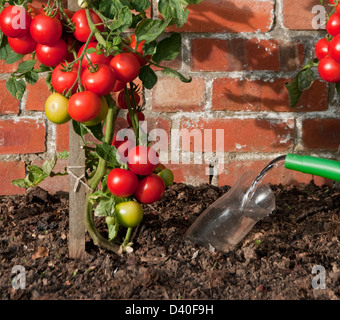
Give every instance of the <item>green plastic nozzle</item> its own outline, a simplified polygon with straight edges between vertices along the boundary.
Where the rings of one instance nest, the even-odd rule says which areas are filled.
[[[287,154],[285,161],[285,168],[298,171],[304,173],[315,175],[334,180],[340,181],[340,162],[328,159],[321,158],[309,156],[296,155],[292,154]]]

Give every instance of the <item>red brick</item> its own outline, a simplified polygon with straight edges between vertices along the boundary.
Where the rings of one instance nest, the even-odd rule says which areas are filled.
[[[20,154],[37,153],[46,151],[45,140],[46,130],[44,122],[28,119],[22,119],[17,121],[11,120],[0,120],[0,154]]]
[[[195,186],[205,183],[209,183],[209,175],[206,174],[206,170],[209,166],[205,164],[173,164],[169,163],[171,164],[165,164],[165,166],[171,170],[173,170],[172,171],[174,175],[174,182],[179,183],[185,183],[191,185],[197,185]]]
[[[69,151],[69,125],[73,125],[69,121],[68,123],[57,125],[56,130],[56,148],[57,152]]]
[[[304,48],[302,44],[298,42],[275,40],[261,40],[255,38],[251,39],[231,39],[227,40],[213,39],[195,39],[192,41],[191,64],[192,71],[231,71],[254,70],[272,70],[277,71],[281,70],[286,71],[297,70],[302,66],[304,57]]]
[[[213,87],[212,110],[255,111],[296,112],[302,112],[323,111],[328,109],[328,88],[325,82],[316,81],[310,90],[303,92],[302,96],[297,107],[293,109],[289,107],[289,101],[288,92],[284,85],[287,79],[274,79],[273,81],[255,80],[245,80],[229,78],[218,78],[213,83]]]
[[[224,166],[224,171],[219,175],[218,180],[219,186],[227,185],[232,186],[239,180],[242,175],[249,171],[253,172],[254,178],[271,160],[245,160],[235,161],[237,160],[226,163]],[[291,170],[285,169],[283,166],[270,170],[263,180],[264,183],[276,184],[291,185],[291,184],[298,185],[301,183],[308,183],[313,179],[315,184],[320,185],[326,184],[331,185],[332,181],[324,178],[310,175]]]
[[[205,0],[198,5],[190,5],[188,8],[190,12],[187,22],[182,28],[178,29],[172,27],[171,30],[186,32],[199,32],[224,33],[253,32],[257,31],[262,32],[266,32],[270,30],[273,22],[273,14],[274,6],[273,1],[269,0],[260,1],[252,0]]]
[[[193,79],[191,83],[184,83],[177,79],[165,77],[159,79],[156,85],[153,90],[152,103],[152,109],[155,111],[169,112],[188,111],[198,111],[203,110],[204,105],[205,101],[205,83],[204,79],[198,78]]]
[[[25,189],[17,187],[12,184],[12,180],[25,178],[25,163],[20,161],[10,161],[6,162],[0,162],[0,175],[1,179],[0,190],[0,195],[8,195],[23,194],[25,193]]]
[[[203,149],[198,146],[195,151],[199,152],[204,151],[216,151],[217,141],[218,129],[223,129],[222,134],[224,134],[224,152],[271,152],[284,151],[292,147],[294,135],[294,120],[288,120],[285,122],[278,120],[252,119],[211,119],[205,120],[201,119],[197,121],[189,119],[184,119],[181,121],[182,129],[188,129],[188,134],[193,135],[190,137],[184,137],[185,141],[190,138],[190,150],[194,152],[194,140],[200,138],[204,141],[204,129],[212,129],[212,146],[204,144]],[[182,143],[182,149],[189,151],[187,147]]]
[[[19,109],[20,101],[16,99],[7,91],[6,86],[6,80],[0,80],[0,90],[1,94],[0,99],[0,115],[3,114],[17,114],[19,113]]]
[[[26,110],[44,111],[45,107],[45,104],[46,100],[51,93],[48,89],[48,88],[46,84],[45,79],[40,79],[33,85],[27,84],[27,90],[28,92],[27,97]]]
[[[289,29],[300,30],[313,30],[312,24],[313,18],[317,15],[312,13],[312,8],[317,5],[321,5],[319,0],[314,0],[296,1],[292,2],[292,0],[283,0],[283,23],[285,27]],[[329,13],[333,9],[328,5],[330,1],[324,1],[324,6]]]
[[[307,119],[303,121],[302,128],[302,138],[304,146],[308,149],[338,150],[340,143],[340,119],[327,118],[325,119]]]
[[[46,178],[43,182],[39,184],[39,188],[40,187],[46,190],[50,193],[54,194],[54,193],[62,191],[65,192],[69,192],[70,188],[69,187],[69,177],[70,176],[66,175],[64,176],[60,176],[50,177]],[[66,160],[57,160],[57,163],[53,170],[54,173],[63,172],[65,171],[65,169],[68,165],[68,161]],[[38,161],[33,161],[32,164],[40,167],[44,164],[44,160],[40,160]]]

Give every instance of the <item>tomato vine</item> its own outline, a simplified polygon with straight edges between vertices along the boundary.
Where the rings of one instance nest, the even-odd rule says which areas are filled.
[[[154,163],[142,164],[140,158],[143,152],[149,153],[152,149],[141,144],[139,122],[140,118],[144,119],[143,108],[139,105],[140,97],[140,89],[134,82],[138,76],[143,87],[150,90],[156,85],[159,73],[164,76],[174,77],[185,83],[192,79],[161,63],[177,58],[181,48],[181,33],[167,31],[169,26],[181,27],[186,23],[189,12],[187,6],[199,4],[202,0],[158,0],[159,17],[151,18],[152,2],[148,0],[79,0],[80,9],[75,12],[63,8],[61,0],[48,0],[47,4],[39,8],[34,7],[29,0],[0,0],[0,58],[7,64],[16,63],[26,57],[11,74],[6,83],[7,91],[17,99],[21,100],[28,84],[34,85],[42,74],[51,93],[45,108],[48,120],[57,124],[71,121],[74,130],[81,138],[86,156],[86,182],[88,187],[85,206],[84,223],[95,244],[117,253],[131,250],[131,239],[132,229],[142,216],[140,203],[149,203],[157,200],[163,195],[164,189],[172,183],[173,175],[170,170],[159,164],[158,155],[154,157]],[[127,111],[128,119],[134,133],[135,147],[128,149],[128,158],[127,163],[122,157],[125,152],[120,152],[126,141],[119,143],[114,134],[115,122],[122,107],[123,102],[117,103],[113,96],[113,92],[119,92]],[[124,178],[133,177],[132,181],[137,181],[138,196],[133,193],[122,197],[115,194],[107,176],[116,168],[130,172]],[[24,179],[16,179],[13,184],[26,188],[35,186],[48,176],[59,175],[53,172],[57,156],[51,162],[46,161],[43,167],[29,166],[29,175]],[[108,237],[104,237],[97,229],[94,219],[94,214],[100,217],[105,217],[108,229]],[[19,33],[13,26],[15,14],[24,14],[26,24],[20,27]],[[122,242],[118,240],[120,227],[128,228]],[[86,141],[85,134],[90,134],[95,137],[97,142]],[[14,44],[19,42],[25,45],[25,51]],[[151,194],[147,194],[146,185],[153,190]],[[54,97],[60,97],[58,104]],[[37,68],[37,60],[42,60]],[[138,162],[132,165],[132,159]],[[133,149],[136,154],[131,156]]]

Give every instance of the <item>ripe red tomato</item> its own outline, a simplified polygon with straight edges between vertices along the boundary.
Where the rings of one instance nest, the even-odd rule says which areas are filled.
[[[327,82],[333,82],[335,83],[340,82],[340,63],[337,62],[329,56],[327,56],[320,60],[318,67],[318,71],[321,78]]]
[[[30,27],[30,32],[33,39],[38,43],[47,45],[54,44],[60,39],[62,32],[62,26],[61,22],[57,19],[51,17],[44,14],[38,14],[32,21]]]
[[[165,189],[165,184],[162,178],[159,176],[155,174],[151,174],[144,178],[140,181],[134,195],[139,202],[146,204],[150,204],[155,202],[161,199],[164,193]]]
[[[100,96],[103,96],[109,94],[113,88],[115,84],[116,78],[115,74],[113,70],[109,65],[103,64],[98,64],[96,70],[92,72],[90,68],[86,68],[83,72],[81,79],[82,84],[87,90],[95,93]]]
[[[28,33],[22,37],[18,38],[14,38],[8,37],[8,42],[13,51],[19,54],[25,55],[26,54],[32,53],[36,48],[37,43],[34,41],[29,33]]]
[[[140,56],[141,55],[144,55],[143,50],[143,46],[145,42],[145,40],[141,41],[138,45],[137,50],[136,47],[137,43],[135,34],[131,36],[131,42],[129,46],[134,50],[139,54],[136,54],[134,54],[138,61],[139,61],[140,65],[141,66],[145,66],[143,65],[147,64],[147,60],[144,59]],[[148,56],[144,56],[148,59],[152,58],[151,57],[150,55],[146,55]]]
[[[86,9],[81,9],[77,11],[76,11],[73,16],[71,20],[75,25],[75,31],[73,32],[74,36],[78,41],[82,42],[86,42],[91,32],[87,19],[86,14]],[[102,32],[104,31],[104,26],[101,19],[100,18],[91,8],[90,11],[90,16],[93,23],[97,25],[97,29]],[[93,42],[95,39],[94,35],[91,39]]]
[[[122,197],[124,198],[133,195],[137,188],[138,184],[138,179],[136,175],[130,171],[125,169],[115,168],[109,174],[107,180],[107,186],[111,193],[118,197]]]
[[[114,88],[113,87],[112,92],[118,92],[125,88],[126,83],[119,80],[116,80]]]
[[[82,123],[86,126],[94,126],[98,124],[104,120],[107,116],[108,112],[108,104],[105,98],[106,97],[102,97],[104,96],[100,97],[101,103],[101,110],[98,116],[92,120],[85,122]]]
[[[115,146],[117,150],[119,156],[122,163],[126,163],[127,162],[127,158],[130,150],[136,146],[136,144],[134,140],[132,139],[128,139],[128,137],[125,137],[123,141],[118,141],[116,135],[113,139],[112,144],[112,146]]]
[[[328,50],[329,54],[335,61],[340,62],[340,35],[337,35],[330,41]]]
[[[159,162],[159,157],[156,151],[150,147],[142,146],[136,146],[130,150],[128,156],[127,160],[128,168],[134,173],[138,175],[147,175],[151,174]]]
[[[0,14],[0,28],[3,33],[8,37],[17,38],[25,36],[28,32],[30,28],[31,20],[30,16],[23,6],[16,6],[10,5],[2,10]]]
[[[140,122],[145,120],[145,116],[142,111],[138,111],[137,114],[138,121]],[[131,117],[130,119],[130,115],[131,114],[127,113],[127,122],[128,122],[130,126],[132,126]]]
[[[326,27],[327,32],[331,35],[334,36],[340,34],[340,14],[336,13],[332,14],[332,15],[327,22]]]
[[[68,104],[68,112],[72,119],[79,122],[86,122],[95,119],[99,114],[101,110],[101,103],[100,99],[96,94],[89,91],[84,91],[73,94],[70,98]]]
[[[327,54],[328,56],[329,44],[330,43],[326,38],[322,38],[316,43],[315,48],[315,54],[318,60],[320,60],[326,56]]]
[[[77,78],[77,74],[78,70],[77,66],[73,63],[72,69],[68,71],[63,71],[66,64],[62,63],[60,63],[53,71],[52,73],[51,80],[52,85],[56,92],[60,93],[61,94],[66,94],[73,85]],[[73,88],[72,90],[72,94],[76,93],[76,91],[78,87],[78,82]]]
[[[140,65],[136,57],[131,53],[127,53],[123,52],[113,57],[110,63],[111,66],[114,70],[116,74],[118,80],[125,82],[125,83],[133,81],[139,74],[140,70]]]
[[[57,66],[60,62],[64,61],[67,55],[67,45],[65,41],[61,39],[59,39],[55,44],[51,45],[47,45],[37,44],[36,49],[36,54],[38,59],[42,64],[46,66],[53,67]]]
[[[127,101],[126,100],[125,91],[123,90],[119,93],[118,97],[117,102],[118,107],[122,109],[128,109]],[[136,103],[136,105],[138,105],[140,101],[140,97],[138,93],[134,91],[134,99]],[[131,94],[129,90],[130,98],[130,107],[134,107]]]
[[[97,52],[92,52],[94,53],[86,53],[82,60],[82,66],[86,67],[89,66],[88,59],[90,60],[93,65],[96,64],[107,64],[107,66],[110,62],[112,57],[110,56],[106,57],[104,53],[102,52],[99,53],[101,54],[97,54]],[[90,42],[87,48],[88,49],[92,48],[96,48],[98,43],[96,42]],[[79,49],[78,54],[78,58],[80,57],[84,49],[85,45],[84,45]]]

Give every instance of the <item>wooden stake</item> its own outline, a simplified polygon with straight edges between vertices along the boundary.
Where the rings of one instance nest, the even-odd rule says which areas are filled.
[[[69,147],[70,151],[69,162],[69,169],[73,174],[69,174],[70,189],[69,198],[69,257],[77,259],[82,257],[85,252],[85,228],[83,215],[86,195],[85,194],[85,186],[81,183],[78,184],[76,190],[75,188],[77,181],[77,177],[81,177],[85,172],[85,153],[83,149],[81,149],[82,144],[81,139],[73,130],[72,122],[70,122],[69,135]],[[68,0],[68,9],[75,11],[79,9],[79,7],[76,0]]]

